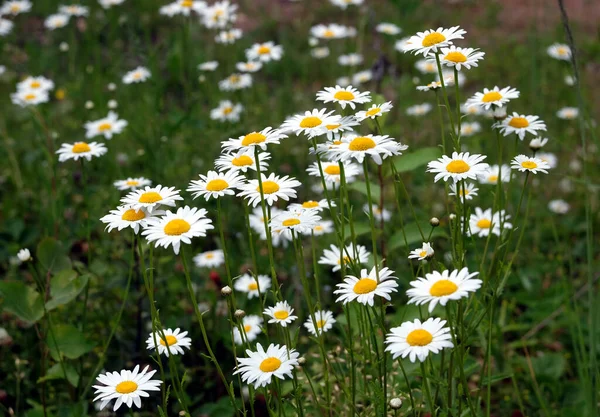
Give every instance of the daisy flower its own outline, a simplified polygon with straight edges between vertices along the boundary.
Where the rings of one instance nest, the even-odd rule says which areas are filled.
[[[133,178],[129,177],[128,179],[115,181],[113,184],[117,189],[121,191],[128,190],[135,190],[141,187],[147,186],[151,185],[151,181],[143,177]]]
[[[50,15],[45,19],[44,24],[45,27],[50,30],[53,30],[64,27],[68,24],[70,18],[69,15],[58,13],[60,14],[54,14]]]
[[[548,164],[549,168],[553,169],[557,167],[558,161],[558,159],[556,155],[552,153],[544,152],[540,152],[536,154],[536,157],[540,159]]]
[[[112,139],[113,135],[121,133],[128,124],[128,122],[124,120],[119,120],[118,116],[115,112],[109,111],[108,116],[105,118],[90,122],[86,122],[84,126],[87,131],[86,134],[86,138],[91,138],[102,134],[106,139]]]
[[[423,32],[419,32],[415,35],[409,38],[405,47],[407,52],[412,52],[416,54],[422,54],[426,57],[431,52],[438,52],[438,49],[452,44],[453,39],[463,39],[463,35],[467,32],[458,26],[455,26],[447,29],[440,27],[436,30],[430,29]]]
[[[238,345],[244,344],[244,339],[250,342],[256,340],[258,336],[262,331],[261,327],[263,320],[260,316],[254,315],[247,315],[242,320],[242,324],[244,332],[244,337],[243,339],[237,326],[233,328],[233,334],[234,342]]]
[[[48,92],[44,90],[40,91],[34,90],[20,90],[15,93],[11,94],[11,101],[15,104],[21,107],[35,106],[39,104],[45,103],[49,101],[49,97]]]
[[[544,147],[547,143],[549,139],[548,138],[534,137],[529,143],[529,148],[535,151],[536,151]]]
[[[287,201],[291,198],[296,198],[296,192],[294,188],[298,187],[302,184],[293,177],[286,176],[280,177],[272,173],[268,177],[261,172],[262,192],[258,180],[250,180],[238,188],[242,191],[237,195],[248,199],[248,204],[256,207],[260,202],[263,197],[265,201],[270,206],[280,199]]]
[[[572,120],[576,119],[579,115],[579,109],[575,107],[565,107],[558,110],[556,114],[558,118],[568,120]]]
[[[234,29],[225,30],[218,33],[215,37],[215,42],[223,44],[233,44],[238,39],[242,38],[242,29],[232,28]]]
[[[322,199],[318,201],[312,200],[308,200],[302,203],[293,203],[288,206],[288,210],[294,212],[301,212],[309,210],[311,211],[320,212],[324,209],[328,209],[330,203],[334,208],[336,203],[332,201],[328,203],[327,199]]]
[[[390,211],[384,208],[382,209],[377,205],[376,204],[372,204],[373,214],[375,220],[379,222],[383,220],[385,222],[389,221],[390,220],[392,215]],[[369,216],[370,209],[369,211],[369,205],[367,202],[364,206],[363,204],[363,212]]]
[[[336,301],[345,304],[352,301],[356,301],[364,305],[374,306],[374,299],[376,295],[391,302],[391,292],[397,292],[398,283],[396,282],[397,277],[393,276],[393,271],[386,267],[382,268],[378,273],[375,267],[369,273],[366,269],[362,269],[359,278],[348,274],[342,283],[336,285],[339,289],[335,290],[333,294],[340,294]]]
[[[29,12],[33,4],[27,0],[9,0],[4,3],[0,8],[0,16],[5,15],[10,15],[15,16],[21,13]]]
[[[432,104],[426,103],[425,103],[417,105],[411,106],[406,109],[406,114],[410,116],[423,116],[429,113],[433,108]]]
[[[17,91],[48,91],[53,90],[55,86],[53,81],[45,77],[41,76],[29,76],[17,84]]]
[[[565,214],[570,210],[570,206],[565,200],[559,199],[555,199],[557,200],[551,200],[548,204],[548,206],[549,210],[557,214]]]
[[[115,228],[120,231],[128,227],[131,227],[135,234],[139,233],[139,231],[147,226],[150,219],[155,215],[165,213],[161,211],[155,211],[152,215],[143,209],[136,210],[124,205],[125,206],[120,206],[115,210],[110,210],[109,214],[102,217],[100,221],[107,224],[106,228],[109,233]]]
[[[334,111],[329,111],[326,109],[314,109],[311,111],[306,111],[303,115],[299,114],[287,119],[280,128],[284,131],[298,135],[303,134],[307,135],[309,139],[315,136],[319,136],[328,132],[327,126],[337,126],[341,120],[341,116],[337,115],[333,115]]]
[[[271,287],[271,281],[269,277],[265,275],[257,275],[256,279],[251,275],[246,273],[235,280],[234,285],[234,289],[238,291],[246,293],[248,298],[251,299],[255,297],[259,297],[259,290],[260,288],[260,293],[265,294],[267,290]]]
[[[485,171],[480,174],[478,178],[480,183],[485,184],[489,184],[496,185],[499,179],[503,182],[509,182],[511,173],[510,167],[504,163],[501,167],[498,165],[492,165],[488,167]]]
[[[293,315],[294,309],[285,301],[279,301],[272,307],[267,307],[262,313],[272,318],[267,323],[277,323],[283,327],[286,327],[299,317]]]
[[[350,77],[344,76],[343,76],[336,79],[336,85],[339,85],[343,87],[349,86],[351,84],[351,80]]]
[[[88,7],[77,4],[73,4],[71,5],[67,5],[59,6],[59,13],[60,13],[71,16],[82,17],[86,16],[90,13]]]
[[[362,164],[366,156],[370,156],[373,161],[378,165],[382,165],[382,160],[392,156],[401,155],[402,151],[406,150],[409,146],[400,143],[386,135],[372,135],[360,136],[350,139],[344,140],[340,146],[330,150],[330,154],[334,160],[346,161],[353,159]]]
[[[217,2],[210,6],[205,7],[202,11],[201,15],[202,19],[201,20],[204,26],[210,29],[217,28],[224,28],[229,24],[235,22],[237,17],[236,13],[238,6],[227,0]]]
[[[348,267],[350,263],[363,264],[368,263],[370,253],[366,249],[364,246],[351,244],[345,247],[344,252],[343,261]],[[331,244],[329,249],[325,249],[318,262],[320,264],[333,266],[332,273],[341,270],[341,258],[339,246]]]
[[[13,22],[7,19],[2,19],[0,14],[0,36],[5,36],[9,34],[12,30],[14,26]]]
[[[245,173],[249,170],[257,171],[257,165],[255,159],[254,151],[250,149],[240,154],[222,154],[215,162],[215,167],[221,171],[233,171],[237,172],[240,171]],[[268,161],[271,157],[269,152],[261,152],[259,156],[260,168],[261,172],[265,172],[268,167]]]
[[[283,233],[289,235],[289,237],[293,237],[293,233],[300,234],[309,234],[321,219],[315,210],[305,210],[301,211],[284,211],[277,215],[272,217],[269,222],[272,233]]]
[[[352,86],[342,87],[337,85],[334,87],[327,87],[317,93],[317,101],[323,101],[324,103],[335,102],[339,103],[343,110],[348,105],[354,110],[356,104],[361,104],[371,102],[370,92],[360,92]]]
[[[485,112],[483,108],[479,106],[470,106],[466,104],[468,103],[464,103],[460,105],[460,112],[466,115],[476,116],[483,115]]]
[[[325,47],[316,47],[311,49],[310,53],[312,57],[318,59],[322,59],[328,57],[330,54],[330,50],[328,47],[324,46]]]
[[[262,65],[263,65],[261,61],[249,61],[247,62],[242,62],[236,63],[236,67],[238,71],[245,72],[249,72],[251,73],[259,71],[262,67]]]
[[[203,252],[194,256],[193,260],[196,266],[200,268],[216,268],[224,264],[224,251],[219,249],[217,250]]]
[[[572,52],[569,45],[558,43],[554,43],[547,48],[547,54],[554,59],[566,61],[570,61],[572,54]]]
[[[460,132],[462,137],[469,137],[481,132],[482,129],[480,123],[476,122],[463,122],[461,125],[461,132]]]
[[[160,332],[151,333],[146,341],[148,350],[157,349],[159,353],[169,357],[169,353],[173,355],[182,355],[185,353],[183,348],[191,349],[191,338],[187,337],[188,331],[180,332],[179,327],[174,330],[170,329],[164,329]],[[158,342],[156,345],[154,341]]]
[[[319,236],[327,234],[332,233],[334,228],[333,223],[333,221],[329,220],[321,220],[317,225],[313,227],[312,234],[313,232],[314,236]]]
[[[72,159],[76,161],[80,158],[84,158],[89,161],[94,157],[98,157],[104,155],[107,151],[106,145],[95,142],[88,143],[84,142],[76,142],[72,144],[62,144],[60,149],[55,152],[59,155],[59,162],[63,162]]]
[[[150,71],[144,67],[140,66],[135,69],[125,74],[122,79],[123,83],[128,84],[145,82],[147,80],[151,77]]]
[[[515,157],[511,162],[511,169],[517,169],[522,172],[530,172],[534,174],[541,172],[547,174],[548,172],[547,170],[551,168],[549,164],[545,161],[540,158],[534,157],[530,157],[521,154]]]
[[[409,254],[408,259],[416,259],[420,261],[422,261],[430,258],[433,257],[434,253],[435,253],[430,243],[426,242],[424,242],[421,248],[419,248],[412,250]]]
[[[489,111],[492,106],[502,107],[510,101],[510,100],[518,98],[520,94],[515,88],[507,87],[500,89],[496,86],[492,89],[484,88],[483,93],[479,92],[475,93],[475,95],[467,100],[466,105],[468,107],[478,106]]]
[[[436,318],[430,318],[422,323],[418,318],[412,322],[408,321],[403,323],[399,327],[391,328],[386,337],[385,343],[389,346],[384,350],[392,354],[393,359],[400,357],[404,358],[409,357],[410,361],[414,363],[417,359],[421,362],[425,361],[429,353],[439,353],[442,349],[455,347],[451,341],[450,328],[444,327],[447,321]]]
[[[373,74],[371,70],[366,70],[358,72],[353,75],[352,74],[351,80],[352,84],[363,84],[368,82],[372,80],[373,76]]]
[[[450,67],[454,67],[459,72],[464,66],[467,70],[478,66],[478,61],[482,60],[485,54],[484,52],[478,52],[478,49],[472,48],[464,48],[453,46],[441,48],[440,60],[441,64]]]
[[[235,191],[241,184],[246,179],[235,171],[230,171],[219,173],[215,171],[210,171],[205,175],[199,175],[200,179],[191,181],[187,191],[192,192],[194,199],[203,196],[208,202],[211,197],[216,199],[228,195],[235,195]]]
[[[469,230],[466,232],[471,236],[475,235],[479,237],[487,237],[491,233],[497,236],[500,236],[503,230],[512,228],[512,224],[506,221],[511,218],[506,213],[504,209],[493,213],[491,208],[484,211],[480,208],[476,206],[475,213],[470,214],[469,223]]]
[[[235,122],[239,121],[241,112],[242,112],[243,108],[242,104],[234,104],[228,100],[222,100],[217,108],[211,110],[210,115],[211,120],[217,120],[222,122],[226,121]]]
[[[427,172],[437,173],[433,181],[436,182],[441,179],[445,181],[452,179],[454,183],[467,178],[475,179],[485,171],[489,164],[481,162],[487,157],[479,154],[470,155],[468,152],[461,153],[453,152],[452,157],[444,155],[436,161],[432,161],[428,163]]]
[[[363,57],[361,54],[357,53],[351,53],[346,55],[342,55],[338,57],[338,63],[343,66],[356,66],[362,63],[363,61]]]
[[[262,240],[266,240],[265,228],[265,217],[263,217],[262,207],[256,207],[249,216],[249,220],[251,228],[255,231],[255,233],[259,234]],[[285,210],[280,209],[275,206],[271,207],[271,218],[276,216]],[[269,221],[269,219],[267,216],[266,220]]]
[[[256,43],[249,48],[245,52],[246,56],[249,61],[262,61],[260,62],[279,61],[283,54],[283,47],[280,45],[276,45],[271,41],[263,43]]]
[[[449,300],[458,300],[462,298],[468,297],[470,292],[474,292],[482,286],[482,280],[472,278],[477,276],[478,272],[469,273],[466,267],[459,270],[454,270],[451,272],[445,269],[442,273],[435,271],[426,274],[425,278],[419,277],[414,281],[410,282],[411,288],[406,291],[409,298],[408,304],[413,304],[421,305],[429,303],[428,311],[431,313],[437,304],[445,306]]]
[[[322,39],[338,39],[350,36],[349,35],[349,31],[347,27],[339,24],[331,23],[333,24],[320,24],[312,27],[310,31],[311,35],[315,38]]]
[[[225,79],[221,80],[218,84],[220,90],[225,91],[233,91],[242,89],[250,87],[252,84],[252,75],[245,73],[237,74],[239,73],[234,73]]]
[[[437,81],[434,81],[426,85],[417,86],[416,89],[419,91],[428,92],[426,91],[435,90],[441,88],[442,86],[441,82]]]
[[[173,207],[176,205],[176,201],[184,199],[179,194],[179,190],[176,190],[175,187],[163,187],[161,184],[154,187],[147,186],[143,189],[136,190],[131,192],[121,199],[122,204],[129,206],[134,209],[145,209],[150,213],[156,208],[161,205]]]
[[[20,249],[17,253],[17,258],[21,263],[29,261],[33,259],[29,250],[30,249],[24,248],[22,249]]]
[[[216,61],[208,61],[198,65],[198,69],[202,71],[215,71],[218,67],[219,63]]]
[[[389,112],[393,106],[390,102],[386,102],[382,104],[373,104],[366,110],[357,112],[355,116],[357,120],[361,122],[368,118],[374,119],[377,117],[381,116],[385,113]]]
[[[341,170],[338,162],[322,161],[321,166],[326,184],[330,184],[337,188],[337,186],[341,181]],[[360,175],[361,171],[359,166],[354,163],[345,161],[347,162],[342,162],[344,170],[345,181],[349,183],[353,181],[355,177]],[[318,162],[315,162],[307,168],[308,175],[320,177],[321,173]]]
[[[396,25],[392,23],[382,22],[377,25],[375,29],[377,32],[393,36],[397,35],[401,33],[401,28]]]
[[[281,139],[288,137],[283,131],[268,127],[259,132],[252,132],[237,138],[238,139],[231,138],[221,144],[223,151],[230,152],[237,151],[237,155],[238,157],[250,150],[254,150],[258,146],[262,151],[266,150],[268,144],[279,144]]]
[[[188,206],[178,208],[175,214],[168,209],[165,215],[159,218],[153,218],[146,228],[142,233],[149,242],[156,242],[155,247],[161,247],[168,248],[171,244],[175,255],[179,254],[180,247],[181,243],[190,244],[191,238],[206,236],[207,231],[214,228],[210,219],[206,218],[207,211],[203,209],[192,208]]]
[[[93,385],[96,396],[93,401],[101,400],[99,409],[103,409],[111,400],[116,399],[113,410],[116,411],[122,404],[126,404],[130,409],[134,403],[136,407],[141,408],[141,397],[149,397],[148,391],[160,391],[160,386],[163,381],[151,379],[157,370],[150,371],[147,365],[140,374],[138,364],[133,371],[127,370],[123,370],[119,372],[108,372],[104,374],[100,374],[96,379],[101,385]]]
[[[420,72],[423,74],[437,74],[438,70],[436,62],[426,59],[422,59],[415,62],[415,68]]]
[[[539,131],[546,130],[546,125],[538,116],[528,115],[521,115],[515,112],[512,115],[507,117],[495,125],[496,128],[500,128],[501,132],[505,136],[515,133],[522,141],[525,137],[526,133],[529,133],[537,137]]]
[[[304,324],[308,331],[315,336],[318,336],[322,333],[326,332],[331,329],[336,321],[331,311],[324,310],[320,310],[314,312],[314,317],[316,324],[316,328],[312,318],[313,317],[309,317]]]
[[[272,382],[273,376],[284,381],[286,376],[291,380],[294,367],[299,365],[298,361],[299,353],[293,349],[289,349],[285,346],[270,344],[265,351],[259,342],[256,347],[257,351],[246,350],[247,358],[237,358],[238,364],[237,368],[234,374],[241,374],[241,379],[248,384],[253,384],[256,389],[269,385]]]
[[[108,9],[112,7],[113,6],[119,5],[124,3],[125,0],[99,0],[99,3],[103,8]]]
[[[470,183],[462,182],[462,188],[459,184],[455,183],[450,184],[450,191],[449,195],[454,196],[460,194],[464,203],[465,200],[472,200],[474,196],[478,195],[477,193],[479,189],[475,187],[474,183]]]

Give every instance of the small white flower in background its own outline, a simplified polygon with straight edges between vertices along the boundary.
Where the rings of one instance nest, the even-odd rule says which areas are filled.
[[[135,69],[129,72],[124,75],[122,80],[124,84],[140,83],[144,82],[150,78],[151,74],[149,70],[144,67],[140,66]]]
[[[525,155],[517,155],[511,162],[511,168],[516,169],[522,172],[531,172],[534,174],[541,172],[546,174],[549,172],[546,170],[550,169],[550,165],[545,161],[539,158],[533,157],[529,157]]]
[[[445,85],[447,87],[455,85],[456,81],[455,75],[453,70],[443,69],[442,73]],[[463,72],[458,72],[458,85],[461,86],[466,82],[466,77]],[[436,75],[435,80],[437,82],[441,82],[439,75]]]
[[[241,113],[243,109],[242,104],[237,103],[235,104],[228,100],[222,100],[217,108],[211,110],[210,114],[211,120],[217,120],[222,122],[226,121],[235,122],[239,121]]]
[[[330,54],[330,49],[326,46],[322,46],[324,47],[318,47],[312,48],[310,52],[312,57],[316,58],[317,59],[322,59],[328,57]]]
[[[549,139],[547,138],[536,137],[532,139],[531,140],[529,144],[529,148],[536,151],[540,149],[546,145]]]
[[[112,140],[113,135],[121,133],[128,124],[128,122],[119,118],[117,113],[109,111],[107,117],[94,121],[87,122],[83,125],[87,131],[86,134],[86,138],[91,138],[99,135],[103,135],[105,139]]]
[[[86,109],[90,110],[94,108],[94,104],[93,102],[88,100],[89,101],[86,101],[84,105]]]
[[[469,228],[466,233],[470,236],[475,235],[479,237],[486,237],[491,233],[495,235],[500,236],[503,230],[512,228],[512,224],[507,221],[511,216],[506,214],[505,210],[501,210],[493,213],[491,208],[487,209],[484,211],[480,208],[476,206],[475,213],[470,214],[469,223]]]
[[[349,6],[352,5],[356,5],[356,6],[360,5],[364,3],[364,0],[329,0],[331,4],[332,4],[339,7],[344,10]]]
[[[333,316],[333,312],[325,310],[321,310],[319,311],[315,311],[314,318],[309,316],[304,325],[311,334],[315,336],[319,336],[321,334],[326,332],[332,328],[334,323],[336,323],[336,320]]]
[[[243,339],[238,327],[237,326],[233,328],[233,337],[234,341],[237,345],[241,345],[245,343],[245,341],[251,342],[257,339],[258,335],[262,332],[261,326],[263,322],[262,317],[255,315],[247,315],[242,320],[242,324],[244,333],[244,337]]]
[[[354,28],[348,27],[334,23],[330,24],[320,24],[312,27],[310,32],[313,38],[322,39],[328,40],[333,39],[339,39],[347,37],[351,37],[355,31]]]
[[[434,60],[433,62],[427,59],[422,59],[415,62],[415,68],[420,72],[423,74],[437,74],[438,72],[437,64]]]
[[[196,266],[200,268],[216,268],[224,264],[224,254],[223,250],[218,249],[216,250],[208,251],[200,253],[194,256],[193,260]]]
[[[557,200],[551,200],[548,204],[548,206],[549,210],[555,213],[560,214],[565,214],[570,210],[570,206],[565,200],[559,199],[555,199]]]
[[[135,403],[136,407],[141,408],[141,397],[149,397],[148,391],[160,391],[160,386],[163,381],[150,379],[156,372],[156,370],[149,371],[149,366],[145,367],[143,371],[139,373],[139,366],[136,366],[133,371],[125,370],[118,372],[109,372],[99,375],[96,380],[103,385],[94,385],[96,396],[93,401],[101,400],[100,407],[101,410],[114,399],[116,399],[113,410],[116,411],[123,404],[127,405],[130,409]]]
[[[286,209],[292,212],[298,212],[311,211],[320,212],[324,210],[329,208],[330,203],[332,207],[336,207],[335,201],[328,202],[327,199],[322,199],[318,201],[312,200],[307,200],[302,203],[294,203],[289,205]]]
[[[276,323],[285,328],[299,317],[293,315],[294,309],[285,301],[280,301],[275,304],[275,306],[266,308],[262,313],[272,318],[267,323]]]
[[[334,229],[334,225],[333,221],[329,220],[322,220],[313,228],[312,233],[316,236],[320,236],[326,234],[332,233]]]
[[[18,258],[20,262],[26,262],[32,260],[32,258],[29,249],[25,248],[22,249],[17,252],[17,258]]]
[[[249,384],[253,384],[256,389],[271,384],[273,377],[283,380],[293,378],[294,367],[298,365],[298,361],[299,353],[293,349],[289,349],[285,346],[270,344],[265,351],[259,342],[256,347],[257,351],[246,350],[247,358],[237,357],[238,365],[234,374],[241,374],[241,380]]]
[[[520,92],[514,88],[506,87],[501,89],[496,86],[492,89],[484,88],[483,92],[478,92],[466,101],[466,106],[469,107],[478,106],[486,110],[489,110],[493,107],[502,107],[507,104],[510,100],[518,98],[520,94]]]
[[[321,168],[327,185],[333,185],[336,189],[341,181],[341,170],[338,162],[325,161],[321,161]],[[351,162],[343,162],[344,174],[346,183],[353,182],[356,176],[359,176],[361,172],[360,166]],[[308,174],[312,176],[319,177],[321,176],[321,172],[318,162],[313,162],[307,169]]]
[[[267,290],[271,288],[271,282],[270,278],[266,275],[257,275],[256,279],[251,275],[247,273],[234,280],[234,289],[247,294],[248,299],[251,299],[255,297],[259,297],[259,292],[263,295],[267,293]]]
[[[382,104],[373,104],[366,110],[357,112],[355,116],[358,121],[362,121],[368,118],[373,119],[381,116],[385,113],[389,112],[393,106],[390,102],[386,102]]]
[[[459,193],[462,198],[463,202],[466,200],[472,200],[474,196],[478,195],[477,193],[479,189],[475,187],[474,183],[469,183],[463,182],[461,187],[458,183],[450,183],[450,191],[449,195],[455,196]]]
[[[463,122],[461,125],[461,136],[464,137],[469,137],[481,132],[482,128],[479,122]]]
[[[13,22],[7,19],[2,19],[0,14],[0,36],[5,36],[9,34],[12,30],[14,26]]]
[[[575,107],[565,107],[556,112],[557,116],[561,119],[570,120],[576,119],[579,115],[579,109]]]
[[[536,154],[536,157],[540,159],[548,164],[549,168],[553,169],[557,167],[558,163],[558,158],[555,154],[546,152],[540,152]]]
[[[275,61],[279,61],[282,57],[283,53],[283,47],[280,45],[276,45],[271,41],[263,43],[257,43],[253,45],[245,51],[246,56],[249,61],[255,60],[265,62]]]
[[[572,51],[568,45],[559,43],[556,43],[549,46],[546,51],[549,56],[553,58],[558,60],[569,61],[572,55]]]
[[[447,321],[437,318],[430,318],[423,323],[418,319],[402,323],[399,327],[391,328],[386,338],[385,342],[388,346],[384,350],[392,354],[393,359],[400,357],[404,358],[409,357],[410,361],[414,363],[417,359],[421,362],[425,361],[429,353],[438,353],[445,348],[450,348],[455,347],[451,341],[452,337],[450,333],[451,329],[444,327]]]
[[[217,28],[226,28],[229,24],[234,23],[237,18],[236,12],[239,5],[231,3],[229,0],[215,2],[211,5],[204,8],[201,13],[201,20],[204,26],[210,29]]]
[[[576,82],[576,78],[571,75],[567,75],[564,77],[564,81],[566,85],[570,86],[574,86]]]
[[[85,158],[88,162],[94,157],[98,157],[104,155],[107,151],[106,145],[95,142],[86,143],[88,142],[76,142],[72,144],[62,144],[60,149],[55,152],[59,155],[59,162],[63,162],[72,159],[76,161],[81,158]]]
[[[198,69],[202,71],[215,71],[219,65],[220,64],[216,61],[208,61],[198,65]]]
[[[138,188],[147,186],[151,185],[151,181],[143,177],[132,178],[130,176],[128,179],[115,181],[113,184],[117,189],[122,191],[127,190],[137,190]]]
[[[242,62],[236,63],[236,69],[242,72],[247,72],[251,73],[259,71],[262,67],[263,65],[261,61],[249,61],[247,62]]]
[[[169,354],[176,355],[183,355],[185,352],[183,348],[187,348],[189,350],[191,346],[191,338],[187,337],[188,331],[180,332],[179,328],[172,330],[171,328],[151,333],[146,341],[148,350],[152,350],[157,349],[159,353],[169,357]]]
[[[481,173],[478,177],[479,182],[483,184],[489,184],[496,185],[499,179],[503,182],[509,182],[511,174],[510,166],[503,164],[501,168],[497,165],[492,165],[488,167],[485,171]]]
[[[222,44],[233,44],[237,40],[242,38],[242,29],[233,28],[235,29],[226,30],[219,32],[215,37],[215,42]]]
[[[393,36],[397,35],[401,33],[401,28],[396,25],[392,23],[382,22],[377,25],[375,29],[377,32]]]
[[[349,264],[354,263],[361,265],[368,263],[370,253],[366,249],[364,246],[350,244],[343,249],[343,262],[349,266]],[[333,266],[332,273],[341,270],[342,257],[340,253],[340,247],[333,244],[331,244],[329,249],[324,249],[323,253],[318,262],[320,264]]]
[[[424,242],[421,248],[419,248],[412,250],[409,254],[408,258],[411,259],[416,259],[420,261],[422,261],[432,257],[435,253],[430,243],[426,242]]]
[[[72,4],[74,5],[67,5],[59,6],[59,12],[66,15],[80,17],[88,16],[89,12],[89,11],[88,7],[77,4]]]
[[[1,327],[0,328],[0,346],[6,346],[11,344],[13,340],[5,328]]]
[[[361,84],[366,83],[372,80],[373,75],[371,70],[365,70],[359,72],[352,75],[351,80],[352,84]]]
[[[363,57],[361,54],[355,53],[350,53],[352,54],[342,55],[338,57],[338,63],[343,66],[355,66],[361,64],[363,61]]]
[[[406,109],[406,114],[410,116],[423,116],[427,114],[431,111],[433,107],[431,104],[427,103],[411,106]]]
[[[107,85],[107,89],[112,92],[113,90],[114,92],[117,88],[117,85],[114,83],[110,83]]]
[[[343,110],[348,105],[353,109],[355,109],[356,104],[361,104],[370,102],[371,100],[370,92],[361,92],[351,86],[343,87],[337,85],[334,87],[326,87],[317,93],[316,100],[326,103],[333,102],[339,103]]]
[[[111,8],[113,6],[119,5],[124,3],[126,1],[124,0],[98,0],[100,5],[104,8],[107,9]]]
[[[54,14],[50,15],[45,19],[44,24],[45,27],[50,30],[53,30],[64,27],[68,24],[70,17],[69,15],[58,13],[60,14]]]
[[[12,103],[23,107],[36,106],[36,105],[48,102],[49,100],[49,96],[48,91],[22,90],[10,95]]]
[[[461,113],[466,114],[464,115],[477,116],[482,115],[484,114],[484,110],[482,107],[478,106],[469,106],[465,103],[461,104],[460,109]]]
[[[411,37],[407,36],[396,41],[394,45],[394,49],[399,52],[404,53],[408,52],[408,41]]]
[[[416,54],[423,54],[423,56],[427,56],[431,52],[438,52],[439,49],[451,45],[454,39],[463,39],[463,35],[467,32],[458,26],[445,29],[441,27],[435,30],[430,29],[412,36],[406,41],[406,45],[404,46],[405,52],[412,52]]]
[[[32,4],[29,0],[9,0],[4,3],[0,8],[0,16],[5,15],[10,15],[15,16],[21,13],[27,12],[31,10]]]
[[[252,84],[252,76],[247,73],[235,73],[222,80],[218,84],[220,90],[225,91],[233,91],[242,89],[250,87]]]
[[[385,223],[386,222],[390,220],[392,215],[390,211],[384,208],[382,209],[376,204],[372,204],[373,211],[373,215],[376,221],[380,222],[382,219]],[[367,202],[363,207],[363,211],[368,217],[369,213],[369,205]]]
[[[424,91],[424,92],[433,90],[434,91],[442,87],[442,83],[439,81],[434,81],[426,85],[417,86],[416,89],[419,91]]]

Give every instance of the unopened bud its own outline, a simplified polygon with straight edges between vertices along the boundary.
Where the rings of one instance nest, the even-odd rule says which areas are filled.
[[[390,407],[391,408],[396,410],[401,408],[402,406],[402,400],[399,398],[392,398],[389,403]]]
[[[453,221],[454,220],[456,219],[456,214],[452,213],[449,215],[449,219]]]
[[[226,286],[221,289],[221,294],[224,296],[228,296],[232,294],[232,290],[231,287],[227,286]]]
[[[242,319],[244,318],[246,314],[244,310],[239,309],[234,312],[234,316],[238,319]]]
[[[440,220],[436,217],[432,217],[430,220],[430,225],[433,227],[435,227],[439,226],[440,222]]]
[[[297,360],[299,365],[304,365],[306,363],[306,359],[303,357],[299,357]]]

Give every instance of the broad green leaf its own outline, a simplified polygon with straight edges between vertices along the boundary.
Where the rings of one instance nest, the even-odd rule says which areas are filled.
[[[36,252],[38,261],[39,261],[43,268],[44,274],[47,270],[54,273],[66,269],[71,269],[71,263],[61,242],[59,242],[52,238],[45,238],[38,244]]]
[[[61,305],[66,304],[76,298],[79,293],[84,289],[88,282],[90,276],[86,275],[78,276],[77,272],[73,270],[63,270],[57,274],[52,278],[50,286],[51,290],[51,299],[46,304],[46,308],[48,311],[52,310]]]
[[[390,251],[401,247],[405,247],[406,244],[411,245],[423,242],[423,238],[416,223],[410,223],[404,227],[404,231],[400,230],[394,233],[390,238],[388,242],[388,248]],[[438,227],[433,230],[430,239],[443,237],[447,237],[446,233]],[[421,225],[421,230],[425,236],[425,240],[427,240],[432,227],[430,226]],[[405,239],[405,234],[406,236],[406,242]]]
[[[440,147],[429,147],[425,148],[421,148],[413,152],[403,153],[405,154],[393,158],[393,163],[398,173],[412,171],[420,167],[425,165],[429,162],[441,157],[442,153]],[[387,164],[386,167],[386,175],[390,175],[393,173]]]
[[[0,282],[0,296],[3,300],[2,306],[4,311],[7,311],[15,315],[22,320],[33,323],[42,318],[44,314],[42,297],[35,289],[24,284],[23,282]]]
[[[64,357],[71,359],[75,359],[92,350],[95,345],[93,342],[88,341],[82,333],[78,329],[71,325],[67,324],[61,324],[53,327],[53,331],[48,333],[46,340],[48,347],[53,358],[58,361],[59,357],[58,352]],[[53,332],[55,340],[51,337]]]
[[[362,181],[356,181],[347,185],[350,190],[354,190],[359,192],[368,197],[366,182]],[[379,202],[380,194],[380,187],[372,182],[370,182],[371,186],[371,195],[374,203]]]
[[[46,375],[38,380],[38,383],[49,380],[63,379],[67,379],[69,383],[75,387],[77,387],[79,380],[79,376],[76,370],[71,364],[67,362],[63,362],[63,365],[59,363],[54,364],[51,368],[49,368]],[[64,366],[64,373],[63,371],[63,367]]]

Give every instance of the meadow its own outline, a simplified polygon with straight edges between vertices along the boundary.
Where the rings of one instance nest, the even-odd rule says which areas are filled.
[[[454,417],[529,416],[591,417],[599,415],[598,176],[599,5],[592,1],[538,2],[381,0],[176,0],[83,0],[75,5],[46,0],[4,0],[0,5],[0,137],[3,155],[0,172],[0,415],[23,417],[142,416]]]

